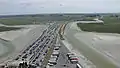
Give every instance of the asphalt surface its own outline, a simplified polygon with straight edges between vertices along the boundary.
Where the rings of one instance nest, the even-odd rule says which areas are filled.
[[[76,68],[76,64],[73,64],[69,61],[67,55],[66,57],[67,53],[71,53],[69,51],[61,41],[60,42],[61,48],[60,49],[60,53],[57,63],[56,68]],[[64,65],[65,65],[65,66],[64,67]]]
[[[61,45],[59,58],[58,59],[57,63],[56,68],[63,68],[63,65],[65,65],[69,63],[69,61],[67,59],[66,54],[70,52],[69,51],[64,45]]]
[[[94,64],[95,64],[97,68],[120,68],[118,67],[108,59],[104,56],[98,52],[88,45],[87,45],[79,40],[75,38],[74,34],[75,35],[78,31],[70,28],[70,24],[68,24],[65,30],[66,35],[65,36],[67,39],[69,43],[73,45],[74,49],[76,49],[81,52],[84,56]]]

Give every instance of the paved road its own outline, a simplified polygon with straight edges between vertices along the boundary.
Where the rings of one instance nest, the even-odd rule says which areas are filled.
[[[64,45],[61,45],[59,58],[58,59],[57,63],[56,68],[63,68],[64,63],[65,65],[69,63],[67,59],[66,54],[70,52],[69,51]]]
[[[110,61],[102,55],[94,50],[88,45],[87,45],[74,37],[74,33],[75,34],[79,31],[70,28],[70,25],[69,27],[70,24],[68,24],[65,31],[67,35],[64,36],[68,39],[68,43],[69,42],[73,45],[75,45],[73,47],[77,49],[87,58],[93,62],[93,64],[95,64],[97,68],[118,68],[115,64]]]
[[[68,52],[69,54],[69,51],[61,41],[60,39],[59,42],[61,46],[60,50],[60,54],[57,62],[56,68],[76,68],[76,64],[71,64],[71,63],[68,59],[66,55]],[[65,67],[62,65],[67,65]]]

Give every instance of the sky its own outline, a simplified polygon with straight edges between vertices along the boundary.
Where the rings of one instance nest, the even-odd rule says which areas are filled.
[[[47,13],[108,13],[106,12],[110,13],[113,13],[120,12],[120,0],[0,0],[0,15],[7,15],[22,14],[32,14]]]

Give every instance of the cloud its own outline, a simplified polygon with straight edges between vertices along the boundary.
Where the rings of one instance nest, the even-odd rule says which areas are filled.
[[[118,0],[0,0],[0,15],[3,14],[24,14],[29,13],[27,14],[32,13],[44,13],[59,12],[119,12],[120,10],[120,1]]]

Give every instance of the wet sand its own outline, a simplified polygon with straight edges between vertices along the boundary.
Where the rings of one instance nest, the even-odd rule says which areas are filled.
[[[89,42],[86,41],[89,40],[89,38],[86,34],[88,33],[84,34],[83,33],[84,32],[75,28],[77,27],[74,28],[75,25],[71,25],[73,26],[70,25],[74,23],[69,23],[71,24],[68,24],[65,31],[66,33],[65,34],[67,35],[65,35],[68,40],[72,45],[74,48],[75,49],[76,49],[86,57],[88,57],[86,58],[92,62],[92,63],[96,65],[97,68],[119,68],[117,64],[112,61],[107,57],[102,54],[104,53],[102,53],[98,50],[97,49],[92,47],[93,46],[90,46]],[[77,39],[75,35],[76,34],[78,33],[82,33],[81,34],[77,34],[80,35],[83,34],[84,35],[84,37],[82,36],[77,36]],[[86,42],[81,41],[83,40]],[[86,38],[87,40],[85,40]],[[78,39],[79,38],[81,39]],[[89,44],[86,44],[87,43]]]

